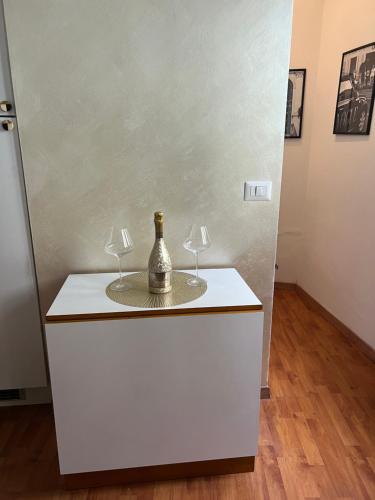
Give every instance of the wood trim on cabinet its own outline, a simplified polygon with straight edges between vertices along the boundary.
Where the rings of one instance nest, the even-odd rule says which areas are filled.
[[[150,466],[124,469],[101,471],[62,475],[63,485],[65,489],[78,489],[130,483],[137,483],[184,478],[252,472],[254,471],[255,457],[253,456],[192,462]]]
[[[258,312],[264,311],[260,303],[259,305],[230,306],[220,307],[195,308],[173,309],[158,309],[134,311],[123,311],[103,313],[88,313],[80,314],[58,315],[50,315],[46,316],[46,323],[63,323],[79,321],[118,319],[145,318],[152,317],[178,316],[189,315],[222,314],[235,313]]]

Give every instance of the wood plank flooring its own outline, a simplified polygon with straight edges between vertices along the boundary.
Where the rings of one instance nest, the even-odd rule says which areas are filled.
[[[0,408],[0,500],[17,499],[135,500],[217,500],[340,499],[375,499],[375,365],[322,317],[310,311],[300,297],[293,290],[276,290],[270,368],[270,383],[272,399],[261,401],[261,410],[259,450],[254,473],[239,474],[227,476],[65,492],[60,486],[52,411],[50,406]]]

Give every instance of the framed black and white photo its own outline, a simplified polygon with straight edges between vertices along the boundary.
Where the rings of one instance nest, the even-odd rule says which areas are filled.
[[[343,53],[340,75],[333,133],[338,134],[361,135],[368,135],[370,131],[371,121],[374,102],[375,86],[375,42],[357,48]]]
[[[306,69],[290,69],[289,72],[287,98],[285,133],[285,138],[301,138],[302,130],[303,107],[306,73]]]

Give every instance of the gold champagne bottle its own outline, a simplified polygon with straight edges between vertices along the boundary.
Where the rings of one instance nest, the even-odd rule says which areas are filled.
[[[159,294],[168,293],[172,288],[171,280],[172,268],[171,260],[163,237],[163,221],[164,213],[159,211],[154,213],[155,235],[155,242],[150,255],[148,264],[149,284],[149,292]]]

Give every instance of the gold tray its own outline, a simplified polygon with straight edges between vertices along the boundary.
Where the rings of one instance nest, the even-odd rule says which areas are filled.
[[[126,276],[122,279],[132,287],[124,291],[114,291],[110,287],[116,280],[107,286],[106,291],[106,295],[112,300],[117,303],[134,307],[149,308],[165,308],[187,303],[197,299],[205,293],[207,289],[207,284],[203,279],[200,286],[190,286],[186,284],[187,280],[193,277],[190,273],[172,271],[171,282],[172,280],[172,291],[165,294],[153,294],[148,291],[148,273],[144,272],[134,273]]]

